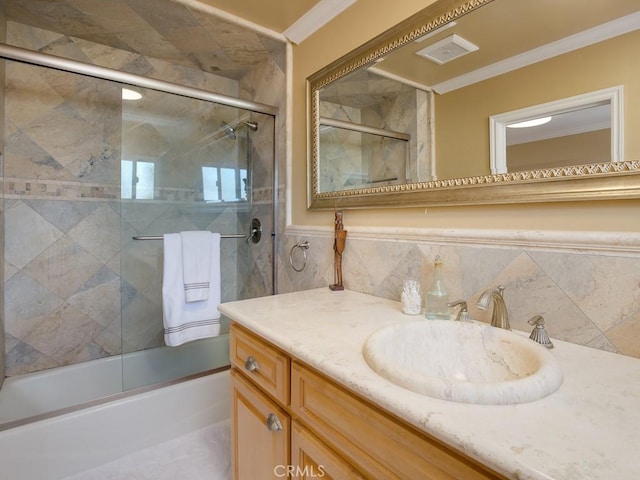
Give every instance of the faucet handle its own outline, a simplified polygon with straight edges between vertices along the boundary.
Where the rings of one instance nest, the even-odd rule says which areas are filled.
[[[544,318],[540,315],[535,315],[530,319],[526,322],[535,326],[531,333],[529,338],[534,341],[541,344],[547,348],[553,348],[553,344],[550,339],[544,327],[545,323]]]
[[[471,322],[468,312],[468,307],[466,301],[462,300],[455,300],[457,301],[447,303],[447,307],[454,307],[461,306],[455,319],[456,321]]]
[[[542,326],[542,327],[546,324],[542,315],[535,315],[526,322],[529,324],[538,327],[538,326]]]

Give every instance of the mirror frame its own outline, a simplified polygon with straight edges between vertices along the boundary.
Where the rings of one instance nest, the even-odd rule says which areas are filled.
[[[308,170],[308,208],[317,210],[380,207],[411,207],[501,204],[620,199],[640,198],[640,159],[615,162],[609,162],[481,176],[447,179],[406,184],[372,187],[330,192],[319,192],[319,157],[320,89],[360,68],[373,63],[379,58],[450,22],[455,19],[495,0],[437,0],[436,2],[330,64],[307,78],[308,144],[307,166]]]

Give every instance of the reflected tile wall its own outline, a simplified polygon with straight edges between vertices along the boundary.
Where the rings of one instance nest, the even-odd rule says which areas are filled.
[[[466,299],[472,317],[490,323],[490,313],[475,308],[476,300],[484,290],[500,284],[505,286],[505,296],[513,329],[530,331],[532,327],[525,322],[535,314],[543,314],[550,337],[640,358],[640,291],[638,277],[640,258],[540,251],[522,249],[436,245],[424,243],[353,239],[348,240],[343,259],[345,288],[399,301],[404,279],[418,279],[424,288],[430,283],[435,255],[440,255],[444,263],[444,275],[451,299]],[[280,293],[327,286],[333,282],[333,238],[313,236],[303,237],[289,235],[280,253]],[[309,240],[308,263],[304,272],[296,273],[289,264],[289,252],[294,243]]]
[[[271,175],[259,175],[254,195],[258,200],[251,209],[238,216],[235,207],[213,209],[193,201],[202,199],[202,192],[187,181],[158,188],[156,194],[162,201],[120,203],[121,117],[119,88],[103,81],[8,62],[7,83],[6,166],[4,174],[5,229],[4,288],[6,328],[7,375],[15,375],[155,346],[162,345],[161,297],[162,242],[135,242],[130,239],[135,234],[152,235],[173,231],[201,229],[224,232],[248,232],[251,216],[270,215]],[[270,46],[276,54],[264,56],[259,64],[232,65],[243,56],[227,57],[225,68],[235,71],[238,78],[229,78],[193,69],[193,62],[168,62],[14,22],[8,22],[8,42],[27,48],[225,94],[273,104],[284,110],[285,90],[284,44]],[[223,301],[270,293],[271,282],[266,283],[266,267],[271,257],[270,247],[251,250],[243,240],[225,240],[221,246],[225,281],[222,294]],[[272,128],[265,128],[254,144],[252,158],[257,172],[270,172],[273,158]],[[238,280],[244,272],[259,272],[249,283]],[[284,135],[279,136],[277,151],[284,152]],[[236,40],[243,29],[236,28]],[[211,29],[217,23],[209,18]],[[245,30],[247,38],[256,35]]]
[[[353,131],[335,127],[325,127],[320,129],[320,166],[322,183],[319,187],[321,191],[337,191],[371,186],[370,182],[374,182],[376,186],[419,181],[429,179],[431,175],[429,160],[430,153],[428,127],[418,123],[418,112],[424,114],[428,109],[429,96],[425,93],[411,87],[403,87],[375,105],[366,104],[358,108],[349,106],[348,94],[342,104],[324,100],[320,104],[320,116],[393,131],[409,133],[411,137],[408,142]],[[407,158],[417,159],[407,164]],[[374,96],[382,92],[369,92]]]

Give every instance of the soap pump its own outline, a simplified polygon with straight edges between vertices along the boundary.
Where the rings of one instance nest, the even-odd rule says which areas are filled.
[[[450,314],[448,304],[449,295],[443,282],[442,263],[440,256],[436,256],[434,266],[432,281],[426,293],[425,304],[425,317],[428,319],[435,319],[450,320]]]

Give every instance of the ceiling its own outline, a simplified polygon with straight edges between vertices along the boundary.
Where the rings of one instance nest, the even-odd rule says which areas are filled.
[[[483,68],[513,59],[519,55],[532,54],[539,48],[544,55],[549,48],[549,55],[554,56],[565,52],[558,50],[565,47],[560,42],[565,39],[570,39],[570,45],[574,47],[576,42],[602,41],[597,35],[616,35],[607,29],[603,32],[593,30],[597,27],[637,12],[640,8],[640,2],[636,0],[585,0],[538,0],[534,1],[496,0],[462,17],[442,28],[386,56],[383,61],[374,67],[378,70],[382,70],[432,89],[441,94],[460,86],[448,83]],[[419,56],[415,53],[453,34],[480,48],[472,53],[440,65]],[[558,51],[552,50],[555,43]]]

